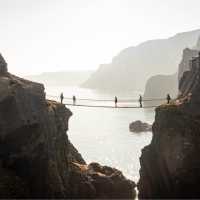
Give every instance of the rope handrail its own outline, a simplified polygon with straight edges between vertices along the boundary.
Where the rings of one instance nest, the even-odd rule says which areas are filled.
[[[115,99],[110,100],[112,99],[99,99],[83,98],[76,98],[77,102],[78,100],[81,101],[86,101],[101,102],[113,102],[114,100]],[[153,101],[163,101],[167,99],[165,98],[147,98],[149,99],[145,99],[141,100],[144,102]],[[137,102],[140,100],[138,99],[118,99],[118,102]],[[60,98],[59,96],[51,95],[47,95],[48,97],[59,98]],[[64,97],[63,99],[67,100],[71,100],[74,98],[70,97],[72,98],[68,97]]]
[[[160,105],[149,105],[143,106],[142,103],[149,101],[163,101],[167,99],[162,98],[142,99],[142,101],[134,99],[125,99],[117,100],[117,102],[115,102],[115,100],[102,99],[78,98],[77,97],[74,101],[73,97],[69,98],[70,97],[63,97],[62,100],[60,96],[50,95],[46,95],[47,97],[54,98],[58,98],[60,99],[62,104],[68,106],[84,107],[99,108],[110,108],[117,109],[115,108],[122,109],[129,109],[136,108],[134,109],[145,108],[155,108]],[[113,105],[101,105],[81,104],[76,102],[79,101],[83,101],[104,102],[111,102],[115,104]],[[122,102],[126,103],[130,103],[130,104],[134,103],[139,103],[139,105],[137,106],[134,105],[130,106],[130,105],[129,106],[125,104],[126,105],[121,105],[118,103],[124,103]],[[65,100],[69,100],[73,102],[74,103],[67,103],[63,101]]]
[[[165,98],[155,98],[151,99],[144,99],[142,100],[143,102],[148,101],[163,101],[167,99]],[[124,99],[118,101],[121,102],[137,102],[140,100],[132,99],[127,99],[123,100]],[[113,101],[113,100],[112,99],[112,101]]]
[[[98,105],[90,105],[76,104],[71,104],[63,103],[63,105],[79,107],[86,107],[101,108],[109,108],[120,109],[124,109],[128,108],[128,109],[132,108],[136,109],[135,108],[141,109],[139,108],[154,108],[158,107],[154,105],[155,106],[146,106],[142,107],[136,106],[112,106]]]

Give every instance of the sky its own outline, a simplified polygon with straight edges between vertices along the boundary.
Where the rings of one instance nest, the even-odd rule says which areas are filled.
[[[95,70],[101,64],[111,62],[112,58],[125,48],[136,45],[147,40],[165,38],[175,35],[176,33],[199,29],[200,25],[199,21],[200,17],[199,9],[200,5],[200,0],[0,0],[0,51],[5,58],[8,64],[9,71],[21,75],[36,74],[49,71],[86,70],[90,69]]]

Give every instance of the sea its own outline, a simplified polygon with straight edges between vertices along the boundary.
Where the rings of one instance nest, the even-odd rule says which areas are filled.
[[[95,162],[116,168],[123,172],[126,177],[136,182],[138,182],[140,165],[139,159],[141,155],[141,150],[152,141],[152,132],[140,133],[134,133],[129,131],[129,124],[134,121],[139,120],[152,124],[154,120],[155,113],[153,108],[116,108],[69,106],[65,106],[71,110],[73,114],[69,121],[69,129],[67,133],[70,140],[81,154],[87,163]],[[135,107],[139,106],[137,100],[142,92],[136,91],[131,91],[117,92],[113,93],[88,89],[77,87],[51,86],[45,86],[47,97],[54,100],[60,101],[59,97],[62,91],[65,98],[63,103],[72,104],[72,96],[75,95],[77,99],[76,104],[98,106],[114,106],[114,97],[117,96],[119,102],[118,105],[124,107],[131,106]],[[100,101],[77,100],[80,99],[89,99],[102,100]],[[123,101],[125,100],[129,100],[129,102]]]

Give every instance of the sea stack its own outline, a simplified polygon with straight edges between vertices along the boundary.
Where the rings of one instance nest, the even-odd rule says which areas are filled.
[[[200,182],[200,161],[199,157],[200,147],[200,80],[200,56],[192,59],[189,71],[184,72],[182,77],[180,79],[179,85],[180,95],[178,99],[167,105],[163,105],[157,108],[156,111],[155,121],[153,125],[153,137],[150,145],[145,147],[142,151],[142,155],[140,159],[141,166],[140,173],[140,179],[138,184],[139,194],[139,198],[144,199],[149,198],[154,199],[171,198],[175,199],[182,198],[200,198],[200,192],[199,188]]]

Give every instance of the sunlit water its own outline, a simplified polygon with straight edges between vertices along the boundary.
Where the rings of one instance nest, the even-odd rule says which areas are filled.
[[[145,146],[150,143],[152,136],[151,132],[137,134],[129,132],[129,123],[136,120],[139,120],[150,123],[154,122],[154,109],[120,109],[98,108],[92,108],[68,106],[69,109],[73,112],[73,116],[70,118],[68,135],[74,145],[82,155],[85,160],[89,163],[94,161],[104,165],[108,165],[120,169],[123,173],[127,177],[135,181],[137,181],[139,177],[139,169],[140,167],[139,158],[141,154],[141,149]],[[62,91],[65,97],[72,97],[73,94],[78,98],[112,99],[116,95],[117,95],[118,99],[137,99],[139,94],[138,92],[117,94],[109,94],[86,89],[63,87],[46,87],[46,93],[59,96]],[[83,104],[113,105],[113,102],[76,102]],[[65,103],[71,103],[71,100],[66,100]],[[137,106],[138,103],[133,103]]]

